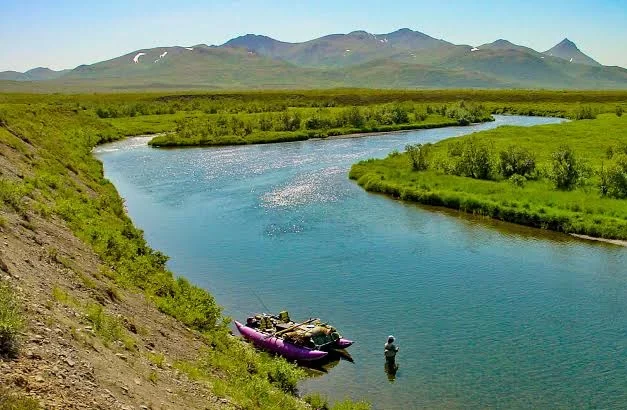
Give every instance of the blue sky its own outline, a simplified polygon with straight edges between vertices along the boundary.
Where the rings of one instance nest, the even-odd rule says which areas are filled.
[[[345,33],[359,29],[374,33],[385,33],[406,27],[459,44],[478,45],[501,38],[542,51],[551,47],[566,37],[575,42],[580,49],[603,64],[627,67],[627,0],[569,1],[532,0],[518,1],[503,0],[492,2],[454,0],[352,1],[325,0],[311,1],[224,1],[146,0],[132,1],[109,0],[103,1],[77,0],[0,0],[0,71],[11,70],[23,71],[38,66],[47,66],[55,69],[72,68],[80,64],[89,64],[115,57],[138,49],[170,45],[220,44],[233,37],[249,33],[264,34],[283,41],[303,41],[332,33]]]

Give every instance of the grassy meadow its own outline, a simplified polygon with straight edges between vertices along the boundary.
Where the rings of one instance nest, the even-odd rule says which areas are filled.
[[[400,199],[450,208],[534,227],[611,239],[627,239],[627,116],[619,116],[619,110],[613,114],[601,114],[595,119],[578,120],[557,125],[546,125],[527,128],[507,126],[466,136],[448,139],[432,145],[408,146],[408,153],[391,153],[386,159],[362,161],[351,168],[350,177],[367,190],[388,194]]]

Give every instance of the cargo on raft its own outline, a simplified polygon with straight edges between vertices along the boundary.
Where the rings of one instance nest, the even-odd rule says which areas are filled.
[[[317,318],[313,318],[301,323],[297,323],[290,320],[288,312],[283,311],[277,316],[264,313],[247,318],[246,325],[235,320],[235,325],[244,338],[252,342],[255,346],[280,355],[289,360],[304,361],[311,361],[321,359],[326,356],[330,350],[339,349],[344,349],[352,345],[353,341],[341,337],[335,328]]]

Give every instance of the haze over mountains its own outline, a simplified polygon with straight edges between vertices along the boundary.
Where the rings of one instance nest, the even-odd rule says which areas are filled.
[[[298,88],[323,87],[424,88],[570,88],[627,89],[627,72],[626,68],[603,66],[581,51],[567,38],[548,51],[541,52],[501,39],[480,46],[458,45],[405,28],[386,34],[374,34],[363,31],[330,35],[300,43],[283,42],[266,36],[250,34],[235,38],[219,46],[163,47],[139,50],[113,59],[60,72],[39,68],[24,73],[0,72],[0,79],[28,83],[34,87],[41,86],[49,88],[128,89],[163,88],[187,89],[202,88]],[[2,81],[0,88],[12,88],[16,84]]]

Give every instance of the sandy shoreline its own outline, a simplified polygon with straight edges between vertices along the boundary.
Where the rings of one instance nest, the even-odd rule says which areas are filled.
[[[322,138],[321,137],[311,138],[309,139],[310,141],[319,140],[344,139],[353,138],[369,137],[370,136],[381,135],[396,134],[412,132],[421,129],[417,128],[419,129],[402,130],[388,131],[374,132],[356,133],[340,135],[335,135]],[[440,128],[445,128],[443,127],[437,127]]]
[[[594,237],[586,235],[578,234],[570,234],[571,236],[586,240],[602,242],[608,243],[620,246],[627,247],[627,240],[610,239]]]

